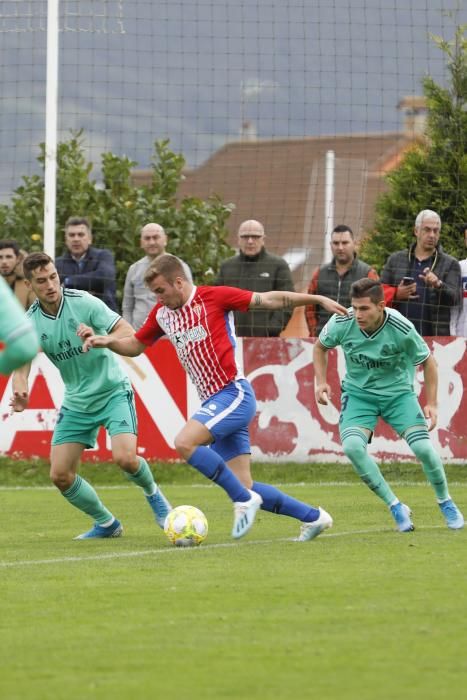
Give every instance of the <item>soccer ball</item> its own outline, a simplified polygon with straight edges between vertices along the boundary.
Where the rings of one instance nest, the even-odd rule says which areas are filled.
[[[202,511],[195,507],[190,505],[181,505],[170,511],[166,518],[164,526],[164,531],[170,542],[176,546],[183,547],[187,547],[200,545],[206,538],[208,533],[208,523],[206,517]]]

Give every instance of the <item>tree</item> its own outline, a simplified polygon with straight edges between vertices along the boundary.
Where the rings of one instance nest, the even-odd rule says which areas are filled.
[[[467,39],[466,35],[467,25],[462,25],[457,28],[454,40],[448,41],[436,36],[430,37],[447,56],[448,86],[439,86],[429,75],[423,79],[423,89],[427,101],[428,115],[426,137],[414,145],[405,155],[398,167],[389,173],[386,179],[388,191],[381,195],[377,202],[374,229],[368,233],[361,247],[361,255],[378,268],[382,267],[389,253],[408,247],[413,241],[413,227],[417,213],[425,208],[439,212],[442,222],[442,245],[447,252],[459,258],[465,258],[464,238],[460,233],[460,225],[467,222]]]
[[[92,163],[87,162],[84,153],[82,131],[73,132],[70,139],[59,144],[57,151],[57,221],[56,230],[57,254],[62,253],[64,224],[69,216],[86,216],[92,224],[94,245],[111,249],[115,255],[117,274],[117,287],[121,295],[128,266],[143,255],[139,245],[139,231],[144,224],[152,221],[162,224],[169,237],[169,251],[187,261],[198,284],[211,282],[221,262],[233,252],[226,241],[227,235],[226,223],[233,205],[227,205],[215,196],[206,201],[196,198],[187,198],[177,201],[177,192],[185,162],[184,157],[169,150],[169,140],[155,141],[152,162],[152,183],[146,186],[134,186],[130,171],[138,164],[127,158],[108,153],[101,154],[102,186],[91,179]],[[34,175],[23,177],[23,184],[15,190],[10,205],[0,205],[0,222],[3,238],[15,238],[24,249],[30,252],[42,249],[43,234],[44,184],[43,176]],[[43,168],[45,161],[45,145],[41,144],[38,159]]]

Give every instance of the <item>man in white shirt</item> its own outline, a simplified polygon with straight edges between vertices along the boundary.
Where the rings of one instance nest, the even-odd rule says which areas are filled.
[[[460,261],[461,274],[462,296],[460,305],[452,308],[451,313],[450,331],[452,336],[456,336],[467,337],[467,258]],[[466,248],[467,248],[467,223],[461,226],[461,234],[463,235]]]
[[[156,297],[145,284],[144,277],[149,266],[156,258],[165,253],[168,240],[163,227],[156,223],[147,223],[141,230],[140,245],[145,253],[144,257],[137,261],[129,267],[125,281],[122,305],[122,317],[136,329],[142,326],[149,312],[156,303]],[[188,266],[182,261],[187,277],[192,280],[191,272]]]

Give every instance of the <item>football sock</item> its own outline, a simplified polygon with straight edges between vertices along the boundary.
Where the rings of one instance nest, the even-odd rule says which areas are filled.
[[[61,494],[68,500],[68,502],[72,505],[83,512],[91,516],[95,521],[101,525],[108,525],[109,521],[113,521],[114,517],[110,511],[103,505],[93,487],[86,481],[77,474],[72,486]]]
[[[416,426],[407,430],[404,434],[407,443],[415,455],[421,462],[423,470],[437,497],[441,501],[449,498],[447,481],[443,465],[441,459],[435,450],[430,440],[428,431],[425,426]]]
[[[319,518],[319,510],[288,495],[282,492],[277,488],[270,485],[255,481],[251,489],[262,497],[263,501],[260,509],[273,513],[289,516],[305,522],[310,522]]]
[[[139,457],[139,467],[136,473],[125,472],[126,477],[131,481],[142,488],[147,496],[151,496],[156,492],[157,488],[154,478],[149,466],[144,458]]]
[[[194,451],[187,462],[194,467],[205,476],[222,487],[234,502],[243,502],[248,501],[251,497],[249,491],[229,468],[221,457],[213,450],[205,446],[199,446]]]
[[[399,501],[384,478],[377,464],[368,454],[367,450],[368,438],[364,432],[359,428],[352,427],[342,430],[341,439],[344,452],[351,462],[355,470],[365,484],[380,498],[389,506],[395,501]]]

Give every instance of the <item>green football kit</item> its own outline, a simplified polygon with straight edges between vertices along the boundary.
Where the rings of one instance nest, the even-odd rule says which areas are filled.
[[[39,349],[39,345],[36,333],[24,310],[6,282],[0,277],[0,342],[6,346],[0,354],[0,373],[7,374],[33,359]]]
[[[75,443],[91,448],[95,443],[99,429],[102,425],[111,437],[121,434],[137,434],[137,425],[134,394],[129,380],[114,353],[105,348],[93,348],[85,354],[82,350],[82,339],[75,334],[80,323],[90,326],[97,335],[109,335],[121,318],[100,300],[84,291],[63,289],[61,302],[56,316],[48,314],[36,300],[29,310],[28,315],[37,331],[42,349],[59,371],[65,385],[65,393],[52,440],[53,447]],[[123,533],[122,525],[105,506],[90,483],[77,474],[70,487],[60,492],[72,506],[92,517],[95,522],[92,528],[74,539],[118,537]],[[165,518],[171,507],[155,482],[150,468],[145,459],[134,455],[137,463],[136,471],[131,471],[120,464],[127,478],[142,489],[160,527],[164,525]],[[133,448],[131,441],[127,446],[130,453]]]
[[[51,444],[78,442],[90,447],[94,445],[100,425],[104,426],[111,436],[121,433],[137,433],[137,427],[133,393],[131,384],[114,353],[105,348],[92,350],[86,353],[82,352],[82,339],[75,334],[80,322],[91,326],[96,334],[109,334],[121,317],[99,299],[84,291],[63,289],[61,302],[56,316],[48,314],[36,299],[27,314],[35,326],[43,351],[59,371],[65,385],[65,394]]]
[[[346,364],[346,373],[342,383],[341,410],[339,426],[342,445],[345,453],[363,482],[390,507],[399,529],[409,531],[413,526],[398,499],[384,478],[377,464],[367,451],[367,446],[379,417],[394,428],[404,439],[421,462],[426,476],[433,487],[440,504],[448,503],[449,497],[447,483],[441,459],[434,449],[429,438],[427,424],[413,387],[416,366],[425,362],[430,356],[429,348],[412,323],[396,310],[385,307],[382,325],[373,332],[368,333],[359,327],[350,308],[348,316],[332,316],[319,335],[319,342],[327,349],[342,346]]]
[[[416,366],[422,364],[430,355],[429,347],[412,324],[395,309],[386,309],[383,323],[377,330],[370,334],[359,328],[351,311],[349,316],[332,316],[319,336],[320,343],[327,348],[342,346],[346,364],[346,374],[342,384],[342,400],[340,424],[341,433],[350,425],[364,427],[373,431],[379,415],[401,435],[411,425],[426,425],[425,418],[420,408],[413,386]]]

